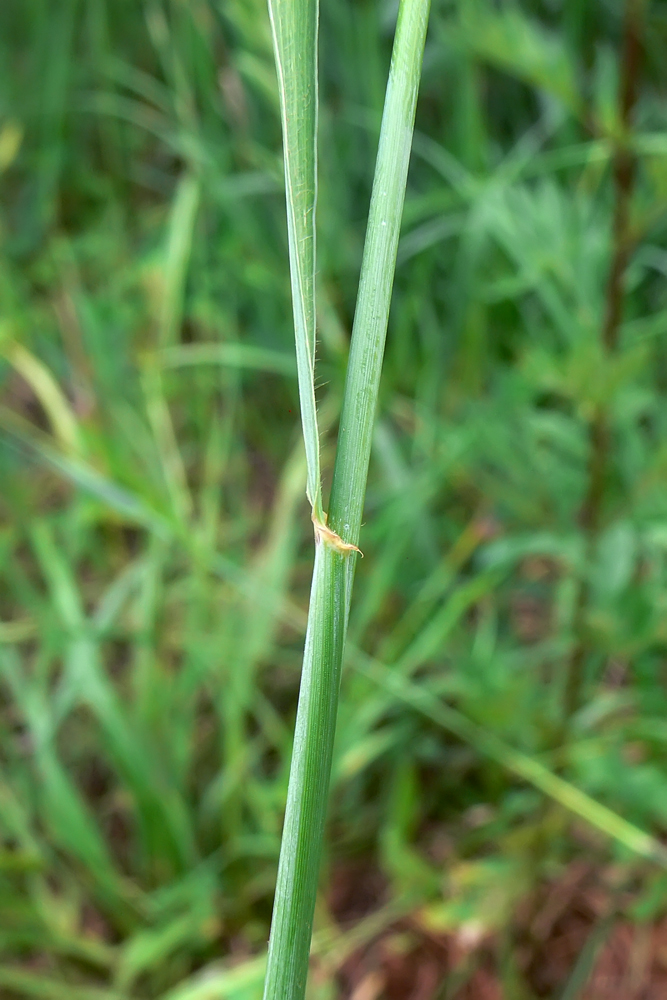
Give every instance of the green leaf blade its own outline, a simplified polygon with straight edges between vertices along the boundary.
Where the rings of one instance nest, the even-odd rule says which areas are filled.
[[[417,98],[430,4],[427,0],[402,0],[400,8],[381,129],[352,337],[329,512],[329,525],[348,543],[358,545],[363,510],[375,415],[389,314],[414,125]]]
[[[289,251],[300,405],[307,464],[307,495],[316,515],[321,521],[322,511],[319,440],[315,392],[316,311],[315,299],[317,168],[317,130],[318,108],[317,51],[319,8],[317,0],[268,0],[280,97],[283,139]]]

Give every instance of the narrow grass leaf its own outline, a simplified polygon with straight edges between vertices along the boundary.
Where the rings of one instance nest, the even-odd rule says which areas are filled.
[[[60,980],[53,979],[48,976],[17,967],[5,966],[0,966],[0,986],[9,991],[14,995],[32,998],[36,1000],[62,1000],[66,996],[71,1000],[130,1000],[127,994],[103,988],[80,986],[64,983]]]
[[[177,343],[179,336],[179,329],[182,321],[185,287],[200,196],[200,183],[198,177],[187,172],[178,182],[170,219],[163,278],[163,292],[159,326],[159,341],[162,347]]]
[[[223,343],[205,343],[182,345],[176,345],[166,348],[159,352],[158,359],[160,366],[164,368],[184,368],[202,365],[219,365],[224,367],[255,370],[284,375],[292,377],[296,374],[293,357],[284,352],[242,343],[227,342]]]
[[[321,489],[319,437],[315,393],[316,314],[315,291],[316,245],[315,218],[317,191],[317,121],[318,111],[317,44],[319,9],[317,0],[268,0],[280,97],[283,141],[290,265],[301,415],[307,460],[307,494],[316,517],[323,520]]]
[[[602,918],[591,930],[578,957],[565,987],[559,996],[557,1000],[580,1000],[592,974],[598,955],[607,942],[613,927],[613,915],[610,914]]]
[[[83,449],[78,423],[70,405],[48,367],[21,344],[15,341],[11,341],[3,346],[3,353],[15,369],[25,380],[33,391],[48,417],[54,432],[62,447],[70,453],[77,454]]]
[[[401,0],[382,123],[353,329],[329,511],[329,524],[348,543],[358,545],[373,432],[373,426],[386,336],[414,124],[416,104],[429,8],[428,0]]]
[[[266,961],[263,955],[229,969],[209,966],[162,995],[160,1000],[248,1000],[257,996],[260,989]]]
[[[0,407],[0,430],[5,432],[9,441],[18,448],[33,455],[45,465],[50,467],[73,485],[99,500],[104,506],[113,511],[123,519],[143,526],[163,538],[170,537],[176,529],[162,513],[153,509],[140,497],[111,480],[82,459],[70,457],[55,447],[52,440],[6,407]]]
[[[357,650],[356,666],[376,683],[418,711],[543,793],[633,853],[652,861],[663,868],[667,867],[667,850],[659,841],[553,772],[538,760],[508,745],[494,734],[473,722],[437,698],[423,685],[419,686]]]

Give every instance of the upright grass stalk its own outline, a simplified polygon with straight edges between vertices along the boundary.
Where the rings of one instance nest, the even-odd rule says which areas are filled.
[[[401,0],[380,136],[348,367],[328,520],[323,511],[314,384],[315,334],[315,235],[317,91],[317,0],[269,0],[282,110],[289,241],[301,409],[308,468],[308,492],[315,531],[316,550],[294,744],[272,922],[264,996],[265,1000],[299,1000],[304,996],[327,803],[343,651],[368,470],[374,419],[390,304],[430,0]]]
[[[633,237],[631,229],[630,208],[636,175],[636,160],[631,148],[632,117],[638,90],[638,78],[641,67],[641,34],[644,0],[625,0],[625,15],[620,75],[618,118],[619,133],[612,163],[614,201],[611,262],[607,281],[605,311],[601,332],[601,341],[604,354],[610,361],[618,352],[623,309],[626,271],[631,255]],[[586,564],[585,575],[593,561],[603,522],[603,506],[613,448],[611,417],[608,402],[599,402],[589,424],[589,455],[587,488],[579,514],[579,521],[584,534]],[[580,581],[576,599],[573,627],[575,642],[566,669],[563,699],[562,728],[566,727],[571,716],[579,708],[586,661],[590,651],[590,644],[585,630],[590,601],[590,583],[586,574]]]

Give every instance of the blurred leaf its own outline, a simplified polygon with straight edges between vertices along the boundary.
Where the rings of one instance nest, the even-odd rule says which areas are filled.
[[[505,71],[558,98],[575,114],[580,114],[581,106],[576,70],[563,38],[528,18],[516,4],[510,2],[495,10],[484,0],[463,4],[464,15],[461,22],[465,41],[473,51]]]
[[[425,907],[420,913],[418,919],[430,932],[456,931],[462,939],[472,945],[478,942],[490,932],[498,930],[506,925],[518,902],[530,884],[529,872],[516,861],[499,857],[494,857],[475,862],[460,863],[450,868],[446,878],[445,900]]]

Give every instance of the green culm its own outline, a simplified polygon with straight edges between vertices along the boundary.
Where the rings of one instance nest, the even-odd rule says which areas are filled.
[[[308,471],[308,496],[311,504],[316,546],[299,701],[264,991],[265,1000],[299,1000],[305,993],[312,928],[329,784],[342,661],[366,487],[374,420],[391,298],[430,0],[403,0],[400,5],[376,163],[347,372],[328,516],[323,512],[318,427],[315,396],[316,195],[317,189],[317,0],[269,0],[282,112],[288,228],[301,413]]]

